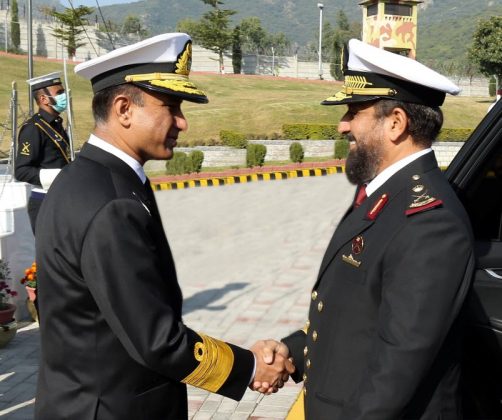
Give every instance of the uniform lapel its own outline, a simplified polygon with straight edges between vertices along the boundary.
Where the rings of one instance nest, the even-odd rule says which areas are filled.
[[[359,208],[352,210],[349,209],[346,214],[337,227],[324,256],[320,269],[317,282],[319,280],[342,246],[370,227],[376,221],[368,218],[368,212],[372,209],[383,194],[388,196],[388,201],[382,211],[389,206],[391,201],[395,199],[401,191],[410,185],[413,176],[422,174],[438,167],[437,162],[433,153],[427,153],[414,161],[396,173],[366,200]]]
[[[150,200],[149,199],[147,192],[141,180],[133,169],[123,161],[115,156],[93,145],[86,143],[79,154],[79,156],[95,161],[110,169],[112,172],[120,175],[131,189],[131,194],[144,203]]]
[[[368,199],[360,207],[349,212],[340,223],[336,229],[334,234],[329,244],[323,259],[319,273],[319,278],[320,278],[339,250],[343,245],[373,224],[374,221],[365,218],[369,206],[372,200]]]

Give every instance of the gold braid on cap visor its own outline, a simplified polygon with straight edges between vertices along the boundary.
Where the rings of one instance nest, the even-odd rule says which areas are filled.
[[[344,84],[341,91],[337,92],[334,96],[327,98],[326,101],[340,101],[347,98],[351,98],[352,95],[375,96],[394,96],[398,93],[395,89],[389,88],[373,88],[367,87],[374,84],[368,81],[364,76],[346,76],[344,80]]]
[[[189,80],[188,76],[170,73],[160,73],[155,73],[129,75],[125,76],[125,82],[149,82],[151,85],[166,88],[178,92],[183,92],[185,93],[206,96],[204,92],[200,90],[191,82]]]
[[[233,367],[234,361],[234,355],[232,350],[227,343],[199,333],[203,342],[197,341],[194,347],[194,357],[199,363],[196,369],[181,381],[184,383],[213,392],[217,392],[226,381]]]

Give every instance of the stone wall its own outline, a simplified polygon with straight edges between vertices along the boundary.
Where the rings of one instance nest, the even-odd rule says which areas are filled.
[[[439,166],[443,167],[447,167],[456,155],[460,149],[464,144],[464,142],[436,142],[432,147],[435,152],[438,162]]]
[[[207,168],[212,167],[220,167],[243,166],[246,164],[246,150],[219,146],[200,146],[192,148],[180,147],[175,151],[188,153],[193,150],[201,150],[204,154],[203,167]],[[263,144],[267,147],[266,162],[275,161],[282,161],[289,160],[289,147],[293,140],[249,140],[249,143],[258,144]],[[304,149],[305,157],[333,157],[334,153],[334,140],[294,140],[301,143]],[[439,165],[443,167],[447,167],[463,145],[463,142],[439,142],[433,145],[433,146]],[[145,166],[145,171],[163,171],[165,168],[165,161],[148,161]]]

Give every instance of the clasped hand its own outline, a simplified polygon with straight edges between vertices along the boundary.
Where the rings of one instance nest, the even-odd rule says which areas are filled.
[[[295,370],[292,359],[289,358],[289,350],[285,344],[274,340],[261,340],[254,344],[250,349],[255,356],[256,364],[256,369],[253,381],[249,386],[252,390],[267,394],[275,393],[284,386],[284,383],[288,381],[289,377]]]

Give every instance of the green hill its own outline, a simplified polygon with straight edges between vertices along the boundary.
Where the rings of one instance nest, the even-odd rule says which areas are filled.
[[[418,55],[424,60],[441,59],[453,59],[463,55],[469,44],[478,19],[502,14],[502,0],[426,0],[419,10]],[[256,16],[260,18],[264,27],[270,32],[284,32],[293,43],[304,45],[310,42],[316,43],[319,23],[319,10],[316,2],[285,0],[224,0],[224,7],[238,12],[233,18],[235,24],[245,17]],[[127,15],[140,15],[153,35],[174,30],[177,22],[181,19],[189,17],[197,19],[210,8],[198,0],[143,0],[135,3],[102,7],[103,14],[106,18],[121,22]],[[361,8],[356,0],[323,0],[324,7],[323,14],[325,21],[335,25],[337,12],[342,9],[351,21],[361,22],[362,16]]]

